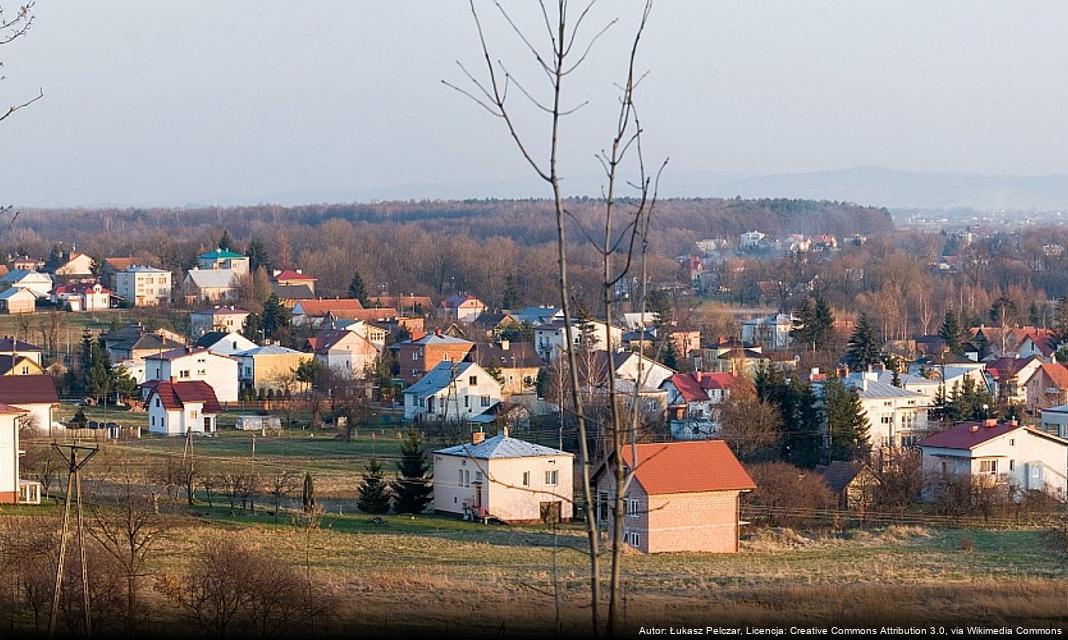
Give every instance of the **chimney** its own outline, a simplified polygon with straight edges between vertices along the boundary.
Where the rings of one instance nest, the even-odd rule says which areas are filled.
[[[476,431],[478,432],[473,432],[471,436],[471,440],[472,444],[476,445],[484,442],[485,438],[485,433],[482,431]]]
[[[820,372],[820,371],[819,367],[812,367],[810,370],[810,379],[814,379],[819,376]]]
[[[975,433],[979,431],[979,426],[976,424],[972,424],[969,428],[970,433]]]
[[[498,428],[498,435],[508,439],[509,436],[509,430],[507,425],[503,425]]]
[[[1012,418],[1007,422],[1010,426],[1014,427],[1018,426],[1018,421],[1016,418]]]
[[[505,351],[508,351],[510,347],[510,341],[506,339],[502,339],[501,341],[500,339],[500,348]]]
[[[996,418],[988,418],[984,420],[984,426],[988,428],[992,428],[997,427],[998,423]]]

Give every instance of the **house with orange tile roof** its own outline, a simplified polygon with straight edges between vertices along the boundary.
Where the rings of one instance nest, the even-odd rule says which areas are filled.
[[[756,488],[755,483],[726,444],[720,440],[645,444],[623,447],[597,469],[591,479],[597,488],[596,516],[611,535],[613,525],[612,508],[616,491],[613,463],[619,459],[627,472],[633,471],[633,478],[624,491],[623,542],[642,553],[678,552],[734,553],[738,551],[741,522],[739,516],[741,495]]]
[[[317,298],[315,299],[305,299],[297,300],[292,309],[291,316],[294,325],[306,325],[319,326],[328,315],[337,318],[359,319],[350,316],[355,312],[365,309],[359,299],[351,298],[344,299],[340,298],[327,299]]]
[[[1035,415],[1042,410],[1068,403],[1068,368],[1058,363],[1043,363],[1034,369],[1029,378],[1023,383],[1025,400],[1025,408],[1030,414]]]

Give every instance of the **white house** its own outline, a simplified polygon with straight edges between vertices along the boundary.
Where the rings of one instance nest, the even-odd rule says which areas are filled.
[[[111,308],[112,292],[101,284],[97,283],[73,283],[61,285],[54,288],[52,298],[55,303],[63,306],[72,311],[95,311],[106,310]]]
[[[204,348],[214,354],[230,356],[258,347],[256,343],[237,332],[213,331],[202,335],[195,343],[195,347]]]
[[[585,339],[588,343],[584,346],[590,350],[607,350],[609,335],[613,347],[618,349],[622,342],[623,332],[621,328],[614,326],[610,327],[603,322],[595,320],[590,320],[584,323],[577,321],[572,321],[572,337],[575,345],[581,345]],[[563,320],[556,320],[535,327],[535,347],[540,357],[547,360],[554,360],[567,349],[566,332],[566,326]],[[585,323],[586,332],[582,331]]]
[[[757,247],[766,236],[764,233],[754,230],[740,234],[740,247],[744,249]]]
[[[1014,482],[1019,489],[1044,491],[1064,499],[1068,487],[1068,440],[1018,424],[1015,420],[1006,422],[991,419],[978,422],[964,422],[926,438],[919,443],[925,474],[936,482],[938,478],[964,474],[986,478],[993,482]]]
[[[772,350],[783,349],[791,343],[791,332],[800,319],[790,314],[774,314],[769,316],[762,317],[744,321],[741,328],[741,340],[747,344],[756,344]]]
[[[166,435],[183,435],[189,432],[209,433],[217,430],[217,415],[222,409],[211,386],[202,381],[168,382],[159,382],[152,388],[146,403],[149,415],[149,427],[151,432]]]
[[[133,265],[116,273],[114,278],[116,294],[129,304],[136,307],[149,306],[157,306],[170,303],[172,296],[172,275],[170,271],[142,265]]]
[[[459,322],[472,322],[478,318],[486,309],[487,305],[474,296],[466,295],[454,295],[446,297],[440,304],[440,308],[446,312],[452,320]]]
[[[194,311],[190,315],[191,334],[194,338],[198,338],[209,332],[218,331],[224,331],[230,333],[242,330],[245,321],[250,314],[248,311],[230,306],[216,306],[216,307]]]
[[[862,406],[868,419],[870,441],[873,447],[887,446],[894,447],[902,447],[914,445],[928,428],[928,409],[932,400],[923,394],[894,386],[879,380],[879,374],[875,372],[862,372],[845,378],[845,384],[857,391]]]
[[[363,378],[367,369],[372,366],[381,355],[380,348],[363,335],[354,331],[328,329],[319,332],[309,343],[314,347],[315,358],[333,370],[354,378]]]
[[[182,284],[183,293],[187,301],[191,303],[202,301],[218,302],[235,298],[237,294],[238,279],[241,274],[231,269],[204,269],[194,268],[189,270]]]
[[[53,273],[58,276],[64,276],[68,277],[77,276],[87,276],[92,275],[93,271],[94,261],[90,256],[72,250],[65,255],[53,269]]]
[[[16,375],[0,377],[0,404],[11,405],[26,412],[20,419],[23,424],[27,424],[40,431],[49,432],[53,425],[53,410],[60,405],[52,377],[46,374],[36,375]]]
[[[482,368],[473,362],[458,362],[442,361],[427,373],[421,380],[404,391],[404,403],[405,419],[411,421],[436,420],[467,420],[486,413],[501,400],[501,384]]]
[[[41,273],[36,271],[16,269],[9,272],[0,277],[0,289],[11,287],[30,290],[38,299],[48,297],[53,287],[53,279],[49,274]]]
[[[20,463],[19,418],[25,414],[25,410],[9,405],[0,403],[0,504],[12,504],[19,503],[40,504],[40,483],[20,479]]]
[[[214,390],[214,395],[219,402],[237,402],[239,392],[239,364],[235,358],[214,354],[203,348],[184,348],[151,355],[145,357],[145,382],[158,381],[204,381]]]
[[[510,437],[505,429],[501,434],[485,439],[482,432],[473,433],[471,442],[434,451],[433,506],[435,512],[460,515],[472,519],[492,518],[508,523],[535,523],[550,520],[569,521],[573,514],[573,454]]]

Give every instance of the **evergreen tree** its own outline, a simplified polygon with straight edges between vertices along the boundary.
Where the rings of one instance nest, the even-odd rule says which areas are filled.
[[[367,290],[363,279],[358,271],[354,273],[348,287],[348,294],[349,298],[353,298],[359,300],[362,304],[366,302],[367,298]]]
[[[264,335],[268,339],[277,341],[285,347],[292,343],[293,334],[290,313],[276,294],[272,293],[264,303],[261,319]]]
[[[1068,342],[1068,295],[1060,299],[1056,305],[1055,312],[1052,324],[1055,338],[1058,343]]]
[[[824,386],[824,402],[829,440],[829,455],[831,461],[851,461],[865,458],[870,450],[870,425],[856,389],[848,388],[840,379],[827,380]]]
[[[947,310],[944,315],[944,319],[938,334],[943,341],[947,349],[951,352],[958,355],[962,355],[963,330],[960,323],[960,317],[951,310]]]
[[[233,251],[234,244],[232,239],[228,231],[224,229],[223,233],[218,240],[217,245],[218,249],[226,251]]]
[[[1043,327],[1043,317],[1036,302],[1032,301],[1029,306],[1028,319],[1029,325],[1036,327]]]
[[[665,290],[659,289],[654,289],[648,293],[646,301],[646,312],[656,314],[656,326],[662,326],[671,322],[672,312],[673,307],[671,299]]]
[[[264,339],[262,315],[252,312],[247,316],[242,325],[241,334],[248,339],[258,343]]]
[[[273,264],[269,253],[263,242],[257,238],[253,238],[249,243],[246,252],[249,259],[249,264],[250,270],[254,272],[262,267],[269,271],[273,270]]]
[[[675,341],[668,339],[663,352],[662,361],[663,364],[673,369],[678,370],[679,368],[679,356]]]
[[[814,317],[818,331],[814,337],[817,345],[824,345],[830,342],[834,336],[834,328],[835,318],[832,310],[824,297],[818,295],[816,298]]]
[[[314,484],[313,478],[310,472],[306,472],[304,479],[302,493],[302,504],[304,512],[308,513],[314,510],[316,504]]]
[[[392,484],[394,498],[393,505],[395,512],[416,514],[423,513],[432,498],[433,488],[429,478],[430,466],[419,433],[413,430],[409,432],[401,448],[401,460],[396,464],[400,475]]]
[[[854,369],[862,370],[881,362],[881,341],[875,328],[866,314],[861,314],[848,344],[847,351],[844,359],[847,364]]]
[[[796,342],[803,344],[807,348],[818,349],[827,345],[833,337],[834,316],[829,305],[821,295],[814,298],[806,298],[803,304],[795,313],[799,319],[797,327],[790,332]]]
[[[939,422],[943,428],[951,416],[951,411],[948,397],[947,396],[944,382],[939,384],[931,406],[928,412],[929,420]]]
[[[516,308],[519,305],[520,295],[514,276],[510,273],[506,276],[502,301],[502,308],[511,310]]]
[[[373,456],[369,462],[367,470],[363,475],[363,479],[359,487],[357,505],[360,511],[371,514],[383,514],[389,511],[391,498],[389,484],[385,481],[383,470],[377,458]]]
[[[785,440],[787,459],[793,464],[803,468],[813,468],[821,461],[822,446],[820,433],[823,422],[823,409],[811,386],[794,378],[789,389],[794,407],[793,420],[787,423]]]

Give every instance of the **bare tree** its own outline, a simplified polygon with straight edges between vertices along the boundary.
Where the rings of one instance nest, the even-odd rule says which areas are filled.
[[[300,474],[292,470],[287,469],[272,475],[269,481],[269,491],[273,499],[274,515],[274,520],[278,520],[282,502],[287,497],[291,495],[298,487],[302,478]]]
[[[498,1],[494,5],[533,58],[549,83],[548,97],[539,98],[490,53],[480,17],[473,0],[470,5],[485,64],[485,77],[478,79],[461,63],[457,64],[472,86],[471,90],[445,81],[446,85],[468,97],[502,122],[525,162],[553,191],[559,290],[567,347],[562,357],[567,357],[572,405],[579,433],[580,486],[582,491],[589,550],[592,622],[595,635],[601,632],[601,586],[598,525],[595,517],[587,436],[588,422],[585,402],[581,394],[569,281],[567,228],[570,221],[576,224],[585,240],[597,248],[601,263],[601,300],[606,331],[609,418],[606,430],[614,452],[618,452],[638,425],[637,406],[631,413],[629,429],[619,409],[614,372],[614,347],[610,331],[617,284],[629,276],[636,248],[647,229],[655,194],[654,180],[646,175],[641,150],[641,131],[633,94],[642,76],[636,73],[637,52],[651,7],[647,1],[630,50],[625,81],[620,88],[619,110],[610,147],[597,155],[605,174],[606,184],[603,193],[603,232],[599,239],[568,211],[563,196],[558,164],[561,120],[586,104],[569,107],[563,104],[564,87],[570,75],[583,64],[594,44],[617,21],[613,20],[582,42],[578,38],[595,2],[590,1],[571,24],[568,0],[558,0],[553,13],[543,1],[539,2],[548,42],[538,47],[518,25]],[[633,470],[625,470],[619,455],[611,455],[616,490],[607,625],[608,634],[615,635],[617,628],[622,546],[623,495]],[[542,161],[518,127],[507,95],[512,86],[549,118],[548,156]],[[639,180],[633,184],[638,194],[631,199],[621,199],[622,168],[630,153],[636,158]],[[632,210],[621,214],[618,209],[632,204]]]

